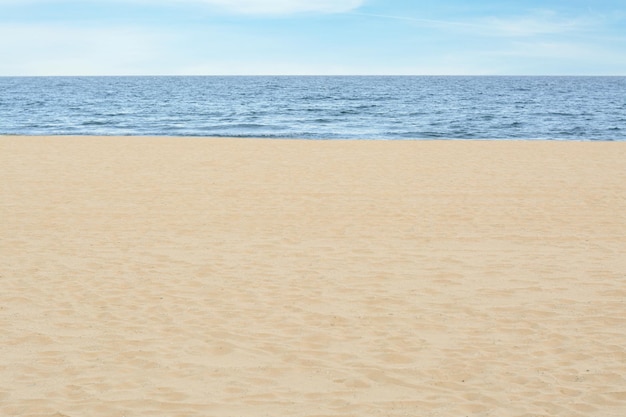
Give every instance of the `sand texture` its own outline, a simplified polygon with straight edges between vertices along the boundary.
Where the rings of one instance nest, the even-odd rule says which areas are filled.
[[[75,417],[270,416],[611,417],[626,417],[626,143],[499,141],[309,141],[182,138],[0,137],[0,416]]]

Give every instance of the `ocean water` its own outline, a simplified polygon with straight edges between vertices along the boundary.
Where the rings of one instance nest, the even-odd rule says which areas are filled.
[[[0,134],[33,135],[132,135],[211,136],[318,139],[423,139],[436,138],[459,139],[532,139],[626,141],[626,77],[506,77],[372,76],[308,76],[182,77],[0,77]]]

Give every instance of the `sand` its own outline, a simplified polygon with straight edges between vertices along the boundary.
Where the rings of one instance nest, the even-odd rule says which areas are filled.
[[[189,138],[0,137],[0,416],[136,417],[141,416],[506,416],[621,417],[626,416],[626,143],[509,141],[309,141]]]

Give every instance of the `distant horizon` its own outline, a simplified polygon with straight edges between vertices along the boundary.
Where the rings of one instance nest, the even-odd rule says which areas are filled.
[[[456,77],[460,78],[467,77],[501,77],[520,78],[524,77],[567,78],[582,78],[587,77],[592,78],[596,77],[601,78],[613,77],[620,78],[626,77],[626,74],[524,74],[188,74],[190,75],[182,74],[88,74],[64,75],[0,75],[0,77],[7,78],[78,78],[133,77],[137,78],[146,77],[240,77],[327,77]]]
[[[524,4],[478,0],[470,5],[460,0],[442,0],[425,4],[399,0],[189,0],[26,0],[0,0],[0,56],[7,57],[0,62],[0,76],[280,76],[362,76],[626,76],[626,14],[622,0],[596,0],[591,6],[587,0],[527,0]]]

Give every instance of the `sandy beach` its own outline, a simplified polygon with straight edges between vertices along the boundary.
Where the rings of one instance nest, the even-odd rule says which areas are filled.
[[[259,416],[620,417],[626,416],[626,142],[462,141],[325,141],[135,137],[4,137],[0,138],[0,416],[61,417]]]

